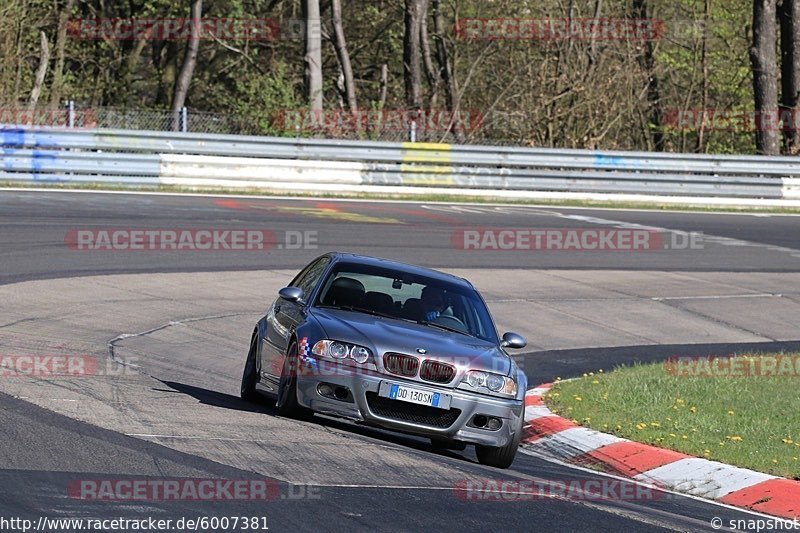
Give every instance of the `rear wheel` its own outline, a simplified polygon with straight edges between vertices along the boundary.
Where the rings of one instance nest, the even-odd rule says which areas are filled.
[[[307,418],[313,413],[300,405],[297,399],[297,370],[299,361],[297,351],[297,346],[296,342],[292,342],[287,352],[280,378],[278,390],[276,406],[278,414],[291,418]]]
[[[258,344],[258,335],[256,331],[252,336],[249,350],[245,365],[241,382],[241,389],[240,394],[241,398],[247,401],[255,401],[259,399],[255,384],[259,381],[257,363],[256,359]]]
[[[476,445],[476,454],[478,459],[481,464],[504,469],[510,467],[513,462],[517,452],[522,435],[523,419],[521,414],[520,419],[513,438],[505,446],[499,447],[486,446]]]

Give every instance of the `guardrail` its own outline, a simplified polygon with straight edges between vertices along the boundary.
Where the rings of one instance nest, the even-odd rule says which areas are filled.
[[[53,128],[0,129],[3,153],[0,180],[20,182],[94,182],[136,185],[173,185],[191,187],[255,188],[333,192],[455,192],[477,196],[501,193],[505,196],[556,193],[635,195],[651,197],[708,197],[742,199],[800,200],[800,158],[599,151],[410,143],[365,142],[119,130],[72,130]]]

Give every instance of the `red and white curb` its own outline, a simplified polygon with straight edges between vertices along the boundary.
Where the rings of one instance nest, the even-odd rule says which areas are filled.
[[[579,426],[571,421],[555,414],[546,407],[542,398],[551,388],[553,384],[543,384],[527,392],[525,402],[525,423],[522,444],[525,448],[570,464],[593,467],[608,472],[673,490],[788,519],[800,518],[800,482],[732,466],[628,440]]]

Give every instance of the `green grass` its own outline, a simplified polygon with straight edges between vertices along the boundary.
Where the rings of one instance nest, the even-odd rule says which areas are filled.
[[[0,188],[44,188],[58,190],[89,190],[134,191],[177,193],[194,193],[228,195],[241,195],[257,197],[275,197],[369,199],[402,200],[421,202],[436,202],[459,203],[525,205],[549,207],[573,207],[607,209],[630,209],[664,211],[732,213],[800,214],[800,208],[709,206],[677,205],[658,203],[564,200],[541,200],[463,196],[440,194],[412,195],[404,194],[344,193],[322,193],[316,194],[289,192],[278,192],[261,189],[192,188],[173,186],[120,186],[101,183],[45,183],[9,182],[2,181]]]
[[[551,410],[582,425],[625,438],[779,476],[800,479],[800,377],[770,376],[731,378],[709,377],[685,377],[668,373],[663,363],[619,368],[612,372],[595,372],[574,380],[557,383],[544,399]]]

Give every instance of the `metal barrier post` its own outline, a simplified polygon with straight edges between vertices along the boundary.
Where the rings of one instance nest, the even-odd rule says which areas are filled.
[[[75,115],[74,100],[67,100],[67,125],[70,129],[75,127]]]

